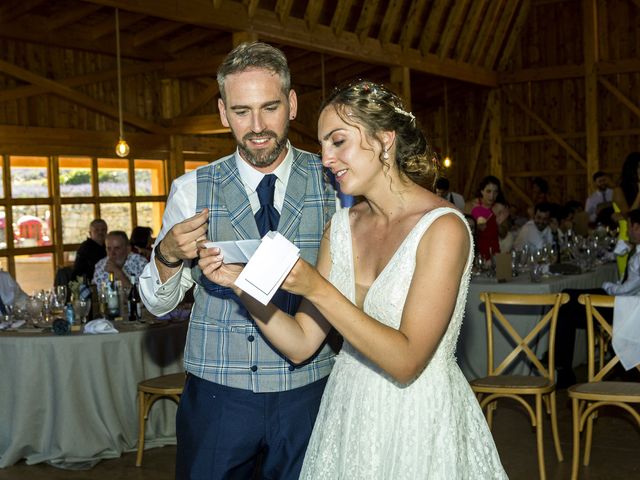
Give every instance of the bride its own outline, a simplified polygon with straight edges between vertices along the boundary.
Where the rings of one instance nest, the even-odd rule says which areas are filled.
[[[284,282],[282,288],[305,297],[295,318],[270,305],[266,309],[234,286],[264,335],[294,364],[305,362],[322,345],[333,326],[345,339],[326,387],[304,462],[301,479],[506,479],[490,432],[473,393],[457,365],[454,355],[463,314],[472,262],[472,238],[461,213],[420,184],[432,187],[437,165],[413,114],[405,110],[400,98],[382,86],[362,80],[336,91],[326,100],[319,118],[318,129],[323,165],[334,173],[342,192],[364,198],[352,208],[336,212],[323,238],[316,268],[300,259]],[[218,252],[210,249],[200,253],[200,266],[210,280],[231,287],[240,267],[224,264]]]

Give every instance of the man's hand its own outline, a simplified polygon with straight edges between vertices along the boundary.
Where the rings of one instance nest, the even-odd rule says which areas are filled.
[[[221,286],[232,288],[238,293],[239,289],[234,286],[234,282],[244,267],[244,264],[227,264],[223,263],[224,258],[218,247],[208,248],[204,246],[204,242],[199,242],[199,259],[198,263],[204,275],[211,281]]]
[[[198,256],[197,242],[201,240],[206,240],[206,235],[208,227],[208,221],[209,211],[205,208],[199,213],[181,222],[174,225],[162,239],[160,249],[161,253],[168,261],[173,262],[180,260],[192,259]]]

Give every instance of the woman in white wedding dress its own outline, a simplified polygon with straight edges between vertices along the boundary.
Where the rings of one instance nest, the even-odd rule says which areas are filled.
[[[333,172],[343,192],[364,198],[351,209],[336,212],[321,244],[317,269],[300,259],[283,284],[283,288],[306,297],[294,318],[273,307],[266,316],[245,293],[240,296],[268,340],[293,362],[303,362],[319,348],[332,326],[344,337],[344,344],[329,378],[304,461],[300,479],[434,479],[502,479],[506,477],[483,414],[454,356],[464,309],[473,254],[472,238],[462,215],[447,202],[415,182],[432,186],[437,167],[423,133],[397,96],[383,87],[363,80],[335,92],[327,100],[320,114],[318,135],[321,143],[323,164]],[[212,257],[210,267],[202,269],[214,282],[231,284],[228,268],[220,268],[220,259]]]

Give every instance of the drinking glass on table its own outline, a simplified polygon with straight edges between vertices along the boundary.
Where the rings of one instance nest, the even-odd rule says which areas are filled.
[[[63,306],[66,305],[67,299],[67,294],[68,290],[66,285],[59,285],[55,287],[55,289],[56,303]]]
[[[73,306],[75,314],[82,324],[85,324],[87,320],[87,316],[91,305],[90,300],[81,298],[76,298],[73,303]]]

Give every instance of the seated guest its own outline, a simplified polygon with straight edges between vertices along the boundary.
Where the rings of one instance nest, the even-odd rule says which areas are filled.
[[[490,258],[496,253],[501,252],[500,240],[508,235],[509,231],[509,211],[501,189],[501,185],[498,178],[490,175],[484,178],[480,183],[477,198],[471,201],[467,209],[470,213],[476,223],[476,239],[477,253],[484,258]]]
[[[628,266],[622,281],[616,282],[604,282],[600,289],[569,289],[563,290],[571,296],[571,300],[560,308],[556,332],[556,354],[557,384],[559,388],[565,388],[575,383],[576,379],[572,367],[576,328],[585,328],[586,324],[585,315],[585,307],[579,304],[577,300],[580,294],[586,293],[608,295],[640,295],[640,249],[636,248],[640,241],[640,208],[628,212],[629,230],[629,255]],[[610,323],[612,312],[608,309],[604,309],[603,315]]]
[[[611,206],[613,199],[613,190],[610,186],[610,180],[608,175],[601,171],[599,171],[593,174],[593,181],[596,189],[587,199],[585,203],[585,210],[589,216],[589,220],[592,224],[596,224],[598,214],[603,208]],[[611,216],[613,212],[608,215]]]
[[[149,261],[151,256],[151,252],[154,239],[153,236],[153,230],[147,226],[136,226],[132,231],[130,240],[132,251],[141,255]]]
[[[571,231],[573,226],[573,212],[567,207],[557,204],[550,204],[550,211],[551,209],[549,224],[549,228],[551,232],[552,242],[552,246],[556,248],[558,255],[563,247],[567,246],[567,239],[569,231]]]
[[[106,237],[106,244],[107,256],[101,260],[96,264],[93,279],[94,284],[99,285],[108,281],[109,277],[109,273],[113,273],[116,281],[120,280],[124,288],[129,288],[131,285],[132,276],[139,277],[148,262],[144,257],[136,253],[131,252],[131,248],[128,237],[124,231],[110,231]]]
[[[101,219],[95,219],[90,223],[89,230],[89,238],[82,242],[76,253],[75,260],[71,277],[73,279],[84,276],[88,279],[93,278],[95,266],[98,261],[106,257],[105,239],[108,231],[107,225],[105,221]]]
[[[550,215],[551,211],[550,204],[542,202],[536,205],[534,211],[534,215],[533,219],[524,224],[518,233],[514,242],[514,249],[520,250],[526,245],[535,250],[541,249],[546,245],[551,245],[553,241],[552,235],[549,226]]]
[[[0,314],[5,315],[9,313],[9,309],[6,307],[15,305],[13,304],[24,302],[25,304],[28,297],[27,295],[9,273],[3,270],[0,270]]]
[[[443,198],[456,206],[460,211],[464,211],[465,205],[465,201],[463,197],[458,193],[450,191],[450,183],[448,179],[444,177],[440,177],[436,180],[435,187],[435,193],[442,198]]]

